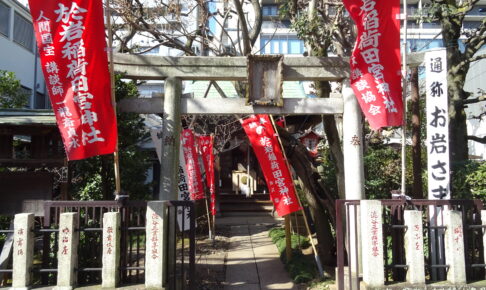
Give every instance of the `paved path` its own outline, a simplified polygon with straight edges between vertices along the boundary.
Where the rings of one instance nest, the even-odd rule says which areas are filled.
[[[291,280],[282,263],[279,258],[277,249],[268,236],[268,230],[273,226],[281,222],[270,217],[228,217],[218,219],[217,226],[228,226],[230,230],[230,243],[226,258],[226,276],[224,290],[235,289],[255,290],[266,289],[298,289]]]

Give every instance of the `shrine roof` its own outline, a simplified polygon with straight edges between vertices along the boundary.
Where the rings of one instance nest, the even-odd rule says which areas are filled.
[[[283,84],[283,98],[305,98],[306,96],[304,89],[301,82],[297,81],[285,81]],[[187,85],[185,92],[189,92],[194,94],[194,98],[203,98],[210,83],[210,81],[194,81]],[[237,98],[238,95],[232,81],[216,81],[219,86],[224,93],[228,98]],[[214,86],[212,86],[207,94],[207,98],[220,98],[222,97]]]
[[[22,126],[35,125],[56,126],[56,120],[54,114],[51,110],[40,110],[18,109],[2,109],[0,112],[0,125],[11,125]]]

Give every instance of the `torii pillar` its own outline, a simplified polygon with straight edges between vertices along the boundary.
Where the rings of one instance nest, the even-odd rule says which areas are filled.
[[[349,80],[344,80],[342,92],[343,100],[343,142],[344,164],[345,186],[345,196],[347,200],[360,200],[365,198],[364,189],[364,170],[362,130],[362,117],[359,105],[352,89],[349,84]],[[349,207],[349,213],[348,229],[349,233],[349,247],[348,251],[350,258],[350,273],[351,277],[358,277],[359,273],[355,271],[362,272],[361,256],[360,213],[356,207]],[[359,281],[352,281],[354,288],[356,285],[359,290]]]
[[[163,99],[163,124],[162,131],[161,154],[161,172],[159,192],[159,200],[177,200],[177,186],[179,162],[180,138],[180,134],[181,126],[180,122],[181,118],[181,107],[182,81],[180,78],[172,77],[165,78],[164,90],[165,96]]]

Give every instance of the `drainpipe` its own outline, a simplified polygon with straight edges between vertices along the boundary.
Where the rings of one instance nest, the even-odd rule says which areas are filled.
[[[37,45],[35,45],[34,50],[34,80],[32,93],[31,98],[31,109],[35,109],[35,98],[37,90],[37,75],[38,57],[38,52]]]

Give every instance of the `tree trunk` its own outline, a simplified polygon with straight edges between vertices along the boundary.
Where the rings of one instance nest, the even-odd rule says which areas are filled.
[[[420,122],[421,124],[420,115],[420,97],[419,90],[418,71],[418,67],[412,67],[411,70],[411,102],[412,124],[412,143],[413,183],[411,197],[415,199],[423,199],[424,197],[423,193],[422,172],[421,145]]]
[[[278,131],[289,162],[304,185],[308,204],[314,217],[317,238],[319,243],[319,254],[322,262],[326,265],[335,265],[335,244],[331,228],[335,220],[334,203],[335,198],[326,189],[321,187],[318,181],[320,177],[309,156],[306,148],[297,140],[290,135],[286,130],[279,128]]]
[[[449,115],[450,119],[449,128],[450,156],[450,160],[453,167],[461,164],[468,159],[467,133],[466,118],[463,101],[469,96],[463,89],[465,82],[466,75],[470,65],[460,65],[464,61],[464,56],[459,49],[458,44],[461,31],[462,22],[462,18],[449,16],[441,19],[443,40],[444,44],[447,49],[448,72],[447,76],[448,82],[449,104]]]
[[[345,199],[344,172],[344,160],[340,138],[338,132],[334,115],[323,115],[322,119],[324,123],[324,129],[330,150],[331,155],[334,162],[336,173],[336,177],[338,188],[338,196],[343,199]],[[321,98],[329,97],[331,90],[329,82],[316,82],[316,87],[318,94]]]

